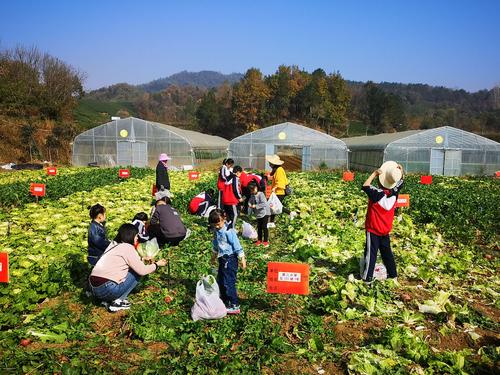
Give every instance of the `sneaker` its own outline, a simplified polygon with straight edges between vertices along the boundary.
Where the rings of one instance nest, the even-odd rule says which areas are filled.
[[[105,301],[101,301],[101,305],[102,305],[106,308],[110,307],[109,306],[109,302]]]
[[[262,243],[263,247],[265,248],[269,247],[269,242],[266,241]]]
[[[130,309],[130,303],[126,300],[122,300],[118,299],[114,301],[108,306],[108,311],[113,312],[114,312],[122,310]]]
[[[275,228],[276,226],[274,222],[271,222],[267,224],[267,228],[269,229],[270,228]]]
[[[259,240],[255,242],[255,246],[258,246],[262,244],[262,241]]]
[[[291,211],[289,215],[289,217],[291,221],[298,215],[296,211]]]
[[[229,315],[233,315],[240,314],[240,306],[238,305],[233,305],[227,308],[227,314]]]

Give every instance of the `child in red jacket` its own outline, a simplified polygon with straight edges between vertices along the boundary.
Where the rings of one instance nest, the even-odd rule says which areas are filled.
[[[380,249],[382,260],[387,270],[388,278],[397,278],[397,272],[393,253],[390,246],[390,238],[389,234],[392,229],[396,202],[403,183],[403,170],[402,166],[393,161],[388,161],[370,175],[363,185],[362,190],[368,195],[369,201],[365,224],[366,234],[366,241],[364,255],[362,262],[362,269],[361,278],[367,283],[372,281],[378,250]],[[371,185],[372,181],[378,176],[380,189]]]

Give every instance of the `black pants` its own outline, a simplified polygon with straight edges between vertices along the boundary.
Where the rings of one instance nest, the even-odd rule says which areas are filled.
[[[380,249],[382,260],[387,270],[388,279],[397,277],[397,272],[394,257],[390,245],[390,235],[383,236],[379,236],[367,231],[366,232],[366,239],[364,255],[364,269],[361,276],[364,281],[372,281],[376,262],[378,250]]]
[[[286,195],[277,195],[278,198],[282,204],[283,204],[283,203],[285,196]],[[286,214],[290,214],[290,210],[289,210],[283,205],[283,207],[282,212]],[[270,222],[274,222],[275,218],[276,215],[271,215],[270,218]]]
[[[185,238],[185,234],[184,236],[172,238],[164,236],[161,230],[160,224],[154,224],[149,226],[148,230],[149,236],[150,234],[150,239],[155,238],[156,238],[159,246],[161,248],[168,244],[170,246],[176,246]]]
[[[261,218],[257,218],[257,226],[258,240],[261,241],[268,242],[268,230],[267,226],[269,218],[269,216],[267,215]]]
[[[228,228],[231,228],[236,229],[236,223],[238,216],[238,209],[237,205],[224,205],[224,210],[226,214],[226,221],[228,224]]]

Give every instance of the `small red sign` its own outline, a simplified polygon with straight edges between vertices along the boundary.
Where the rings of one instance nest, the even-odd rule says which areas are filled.
[[[45,184],[33,183],[31,183],[30,186],[30,191],[31,195],[41,197],[45,196],[46,191]]]
[[[53,176],[57,175],[57,168],[55,167],[48,167],[47,170],[47,175],[53,175]]]
[[[309,264],[275,262],[268,262],[267,285],[267,293],[290,294],[309,295]]]
[[[500,171],[496,171],[495,176],[497,177],[495,178],[500,178]]]
[[[410,205],[410,195],[408,194],[400,194],[398,197],[395,207],[409,207]]]
[[[190,181],[194,180],[198,180],[200,177],[200,172],[192,171],[191,170],[188,174],[188,178]]]
[[[119,172],[119,177],[122,178],[128,178],[130,177],[130,173],[128,169],[120,169]]]
[[[9,283],[9,266],[8,253],[0,253],[0,282],[5,283]]]
[[[267,199],[269,199],[270,196],[272,192],[272,185],[266,185],[266,189],[265,194]]]
[[[343,181],[353,181],[354,179],[354,173],[353,173],[349,171],[344,171],[343,174]]]
[[[421,175],[420,183],[423,184],[432,184],[432,176],[430,175],[423,175],[422,177]]]
[[[152,196],[155,196],[156,192],[158,191],[156,185],[157,184],[153,184],[152,187]]]

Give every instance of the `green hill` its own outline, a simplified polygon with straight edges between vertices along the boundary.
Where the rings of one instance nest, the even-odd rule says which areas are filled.
[[[104,101],[92,99],[81,99],[74,111],[74,117],[80,130],[88,129],[107,122],[111,120],[111,116],[119,116],[121,117],[136,116],[137,114],[135,109],[133,103],[124,101]]]

